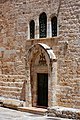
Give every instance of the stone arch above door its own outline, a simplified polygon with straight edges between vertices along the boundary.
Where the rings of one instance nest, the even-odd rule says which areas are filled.
[[[55,54],[54,54],[52,49],[50,47],[43,43],[40,43],[32,45],[26,53],[25,57],[26,59],[25,58],[26,64],[26,73],[27,79],[26,94],[26,104],[27,106],[31,106],[33,105],[32,100],[33,102],[33,96],[31,82],[32,84],[31,71],[32,73],[31,68],[33,64],[34,64],[37,57],[41,55],[43,56],[43,61],[44,61],[46,62],[42,62],[43,66],[44,67],[45,65],[43,63],[46,63],[47,67],[48,79],[48,89],[49,87],[48,92],[48,97],[49,101],[48,102],[48,106],[52,106],[52,105],[54,106],[56,102],[56,97],[55,92],[56,94],[55,90],[57,89],[55,89],[57,78],[57,60]],[[54,89],[51,90],[51,88],[53,88],[54,86]],[[52,85],[53,83],[53,86]]]
[[[47,60],[48,62],[56,60],[56,58],[55,54],[54,54],[52,49],[47,45],[43,43],[40,43],[32,45],[26,53],[26,58],[27,62],[29,62],[30,63],[34,55],[35,54],[41,50],[45,52],[43,53],[47,56]]]

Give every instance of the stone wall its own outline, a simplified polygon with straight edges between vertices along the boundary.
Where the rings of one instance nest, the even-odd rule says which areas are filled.
[[[79,17],[80,7],[79,9],[80,1],[78,0],[60,0],[38,0],[16,0],[1,0],[0,3],[0,75],[0,92],[1,90],[0,95],[2,96],[15,98],[20,99],[21,88],[22,84],[16,88],[15,89],[16,83],[13,82],[14,80],[19,82],[18,78],[22,83],[23,79],[27,79],[25,74],[26,72],[25,66],[26,68],[24,57],[25,57],[25,53],[33,44],[41,42],[46,44],[52,48],[57,58],[57,83],[56,87],[57,105],[61,106],[77,108],[80,108],[80,42],[79,40],[80,36],[79,31],[80,33],[80,15]],[[47,38],[45,39],[39,39],[39,15],[44,11],[47,15],[47,20],[48,25]],[[49,38],[51,37],[50,30],[50,21],[52,16],[54,16],[55,14],[58,18],[58,37],[53,38]],[[35,22],[36,26],[36,31],[35,36],[36,40],[29,40],[29,23],[32,18]],[[8,83],[8,80],[11,81],[11,83]],[[13,86],[15,87],[13,88],[8,88]],[[24,78],[21,78],[23,74]],[[3,86],[7,86],[5,88],[5,90]],[[10,94],[7,93],[10,91]]]
[[[57,92],[58,101],[58,105],[67,107],[80,108],[80,40],[79,42],[80,34],[80,28],[79,30],[80,24],[80,18],[79,14],[80,8],[79,9],[80,1],[76,0],[72,1],[73,0],[62,0],[60,9],[59,18],[59,30],[60,30],[59,32],[63,38],[64,41],[68,41],[68,44],[65,45],[65,48],[61,46],[63,46],[61,42],[59,53],[58,62],[58,80]]]
[[[25,94],[26,95],[24,92],[25,87],[24,82],[25,80],[26,82],[26,80],[25,76],[21,75],[0,75],[0,96],[2,96],[8,98],[16,99],[21,100],[25,100],[24,95]]]

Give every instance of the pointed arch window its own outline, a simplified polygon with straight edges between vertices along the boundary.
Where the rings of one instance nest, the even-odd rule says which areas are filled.
[[[46,13],[42,12],[44,13],[40,14],[39,19],[39,37],[41,38],[45,38],[47,35],[47,18]]]
[[[52,32],[52,37],[57,36],[57,17],[55,16],[54,17],[53,16],[51,20]]]
[[[34,20],[31,20],[30,23],[30,39],[34,39],[35,35],[35,24]]]

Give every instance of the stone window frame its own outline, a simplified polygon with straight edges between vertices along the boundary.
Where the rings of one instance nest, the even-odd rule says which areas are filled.
[[[47,14],[47,13],[43,11],[44,12],[41,12],[38,16],[33,18],[32,20],[34,20],[35,24],[35,32],[34,30],[35,34],[33,39],[41,39],[39,33],[39,16],[43,13],[45,13],[47,17],[47,25],[46,29],[47,27],[46,33],[46,37],[45,38],[57,37],[59,33],[58,30],[59,32],[59,27],[58,26],[59,22],[58,17],[56,13],[51,14]],[[52,36],[52,28],[51,19],[53,18],[56,17],[57,19],[57,35],[56,36]],[[30,38],[30,27],[28,23],[28,40],[32,40]],[[30,22],[29,21],[29,23],[30,23]]]

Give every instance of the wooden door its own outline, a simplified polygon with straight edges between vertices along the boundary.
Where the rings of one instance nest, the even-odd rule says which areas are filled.
[[[48,107],[48,74],[46,73],[38,73],[37,76],[37,106],[44,107]]]

